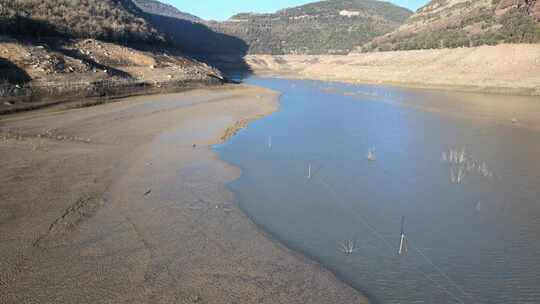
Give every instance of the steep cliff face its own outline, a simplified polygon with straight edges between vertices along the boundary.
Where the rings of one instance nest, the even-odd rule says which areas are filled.
[[[363,46],[362,51],[383,50],[395,50],[426,49],[486,45],[492,45],[502,43],[533,43],[540,42],[540,14],[540,1],[536,0],[433,0],[420,9],[395,31],[375,39],[370,43]]]

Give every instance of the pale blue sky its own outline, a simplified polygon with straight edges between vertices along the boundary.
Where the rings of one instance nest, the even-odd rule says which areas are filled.
[[[174,5],[180,10],[208,20],[225,20],[237,13],[244,12],[255,12],[259,13],[270,12],[274,12],[280,9],[288,7],[292,7],[316,1],[311,0],[160,0],[160,1]],[[392,3],[415,10],[429,1],[427,0],[390,0]]]

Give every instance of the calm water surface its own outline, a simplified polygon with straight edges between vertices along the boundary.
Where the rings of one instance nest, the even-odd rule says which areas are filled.
[[[242,177],[230,185],[245,212],[258,224],[284,243],[322,263],[354,287],[364,292],[376,303],[540,303],[540,132],[512,126],[511,118],[490,110],[481,112],[473,106],[514,101],[523,110],[540,111],[538,98],[496,97],[488,95],[458,95],[375,86],[360,86],[309,81],[252,78],[247,82],[282,92],[280,111],[254,123],[227,143],[216,148],[220,156],[243,170]],[[449,149],[465,150],[465,163],[451,166],[442,159]],[[400,257],[397,253],[402,215],[406,218],[405,230],[408,237],[408,252]],[[342,252],[340,245],[349,240],[355,243],[355,252],[349,255]],[[463,175],[462,183],[452,183],[451,169],[457,175],[461,166]],[[368,149],[374,149],[376,161],[367,161]],[[308,180],[308,168],[311,164],[312,177]]]

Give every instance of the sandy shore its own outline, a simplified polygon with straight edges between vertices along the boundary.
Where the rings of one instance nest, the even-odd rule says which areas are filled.
[[[315,263],[269,239],[238,209],[233,197],[224,185],[239,176],[239,170],[219,160],[210,146],[233,135],[238,127],[244,127],[248,121],[268,114],[278,109],[277,92],[245,86],[228,86],[177,94],[136,97],[114,103],[76,110],[30,112],[0,118],[0,303],[305,303],[367,303],[365,298]]]
[[[251,55],[244,58],[255,73],[262,75],[278,75],[282,77],[371,84],[385,84],[409,87],[509,94],[540,96],[540,44],[520,44],[515,45],[481,46],[483,47],[432,50],[404,51],[358,54],[343,56],[323,55],[319,56],[295,55],[275,56],[269,55]]]

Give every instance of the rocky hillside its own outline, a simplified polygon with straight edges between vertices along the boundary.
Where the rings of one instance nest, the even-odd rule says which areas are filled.
[[[153,14],[170,17],[181,19],[193,22],[202,22],[202,19],[196,16],[183,12],[179,10],[174,6],[157,1],[153,0],[132,0],[140,9],[148,13]]]
[[[224,82],[220,72],[204,64],[186,57],[173,49],[143,50],[91,39],[78,39],[60,40],[56,38],[35,43],[4,37],[0,43],[0,114],[39,107],[64,101],[77,100],[85,101],[88,97],[115,97],[182,90],[187,88],[219,84]]]
[[[146,17],[145,13],[129,0],[0,0],[0,114],[76,99],[85,100],[89,97],[106,98],[165,91],[172,91],[197,86],[219,84],[225,81],[218,70],[188,57],[171,43]]]
[[[385,34],[399,27],[413,12],[386,2],[371,0],[333,0],[313,3],[298,7],[285,9],[272,14],[239,14],[224,22],[211,22],[205,23],[213,30],[242,39],[249,47],[249,54],[346,54],[356,47],[370,41],[375,37]]]
[[[540,0],[433,0],[419,10],[413,15],[397,30],[376,39],[362,48],[363,51],[381,50],[383,51],[396,50],[451,48],[466,46],[491,45],[502,43],[533,43],[540,42]]]

